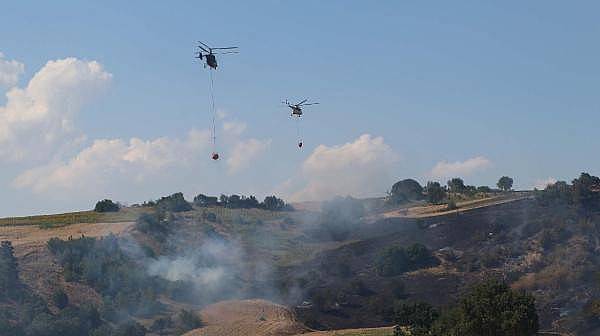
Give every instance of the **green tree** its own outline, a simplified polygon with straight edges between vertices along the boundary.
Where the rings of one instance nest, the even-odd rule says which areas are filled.
[[[286,209],[286,205],[283,199],[278,198],[275,196],[266,196],[263,202],[263,207],[268,210],[276,211],[280,211]]]
[[[502,176],[497,183],[498,188],[499,188],[504,191],[508,191],[512,189],[513,183],[513,179],[510,177],[506,176]]]
[[[455,177],[457,178],[453,178],[447,182],[448,187],[450,192],[455,193],[462,193],[464,192],[466,187],[465,186],[464,182],[461,178]]]
[[[191,206],[185,199],[182,193],[178,192],[171,195],[160,198],[156,203],[160,211],[180,212],[192,210]]]
[[[587,173],[581,173],[580,176],[572,181],[572,197],[573,203],[583,208],[588,209],[595,209],[600,208],[600,178],[591,175]]]
[[[14,254],[14,249],[10,241],[2,241],[0,244],[0,299],[5,298],[14,298],[19,295],[21,288],[18,276],[17,260]]]
[[[96,203],[94,210],[96,212],[118,212],[120,208],[120,206],[116,203],[109,199],[105,199]]]
[[[431,182],[431,181],[427,183],[426,189],[427,199],[429,203],[434,204],[439,204],[443,201],[446,196],[446,191],[442,187],[439,182]]]
[[[394,321],[397,325],[407,327],[410,331],[411,336],[429,335],[429,331],[434,322],[438,319],[439,315],[438,311],[428,303],[424,302],[408,302],[402,301],[394,307]]]
[[[394,184],[390,192],[390,199],[393,203],[397,204],[407,202],[413,200],[418,200],[423,198],[423,187],[416,181],[412,179],[404,179]]]
[[[483,335],[488,336],[531,336],[536,335],[539,328],[538,317],[535,306],[535,299],[531,295],[513,291],[505,284],[496,280],[490,280],[475,286],[462,300],[457,307],[445,313],[435,324],[432,331],[433,335],[447,336],[454,335],[477,336]]]

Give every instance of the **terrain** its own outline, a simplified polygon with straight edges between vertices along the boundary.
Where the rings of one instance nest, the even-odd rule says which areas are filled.
[[[19,278],[30,291],[44,300],[53,314],[61,310],[52,300],[57,290],[66,292],[70,306],[83,306],[90,303],[101,307],[115,295],[122,295],[81,273],[69,255],[63,255],[85,238],[92,250],[106,246],[114,239],[124,266],[156,288],[152,293],[138,292],[158,306],[140,313],[139,308],[128,308],[126,315],[145,329],[149,335],[217,335],[392,335],[396,305],[404,301],[426,302],[442,310],[454,304],[473,285],[488,278],[499,278],[516,290],[534,294],[541,330],[567,334],[592,335],[599,330],[589,312],[599,294],[597,281],[600,245],[600,215],[595,211],[583,213],[572,207],[543,204],[532,192],[505,192],[484,194],[456,201],[456,208],[417,201],[390,204],[383,199],[356,200],[347,198],[324,203],[293,204],[295,210],[274,211],[261,208],[233,208],[195,203],[188,207],[163,209],[158,205],[120,209],[117,213],[100,214],[91,212],[6,219],[0,219],[0,241],[11,241],[18,264]],[[398,272],[382,269],[382,253],[390,248],[423,246],[430,255],[425,263]],[[50,249],[49,240],[58,237],[65,247]],[[202,322],[184,323],[182,316]],[[122,322],[120,317],[109,323],[115,326]]]

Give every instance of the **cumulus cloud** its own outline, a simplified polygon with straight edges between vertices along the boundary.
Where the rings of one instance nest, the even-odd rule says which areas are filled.
[[[210,138],[208,131],[201,131],[191,130],[185,139],[160,138],[152,140],[145,140],[133,138],[128,141],[120,139],[105,139],[95,140],[89,147],[85,148],[77,155],[68,161],[48,164],[25,171],[15,179],[14,185],[19,188],[28,188],[37,193],[43,193],[53,191],[93,191],[117,183],[142,183],[149,177],[154,176],[168,167],[185,165],[195,158],[200,157],[208,147]]]
[[[228,157],[227,162],[229,173],[235,173],[240,171],[257,158],[268,149],[271,143],[271,140],[260,140],[252,138],[250,139],[238,141],[234,146]]]
[[[17,85],[19,78],[24,71],[24,64],[19,62],[15,60],[10,60],[5,59],[4,54],[0,52],[0,87],[10,88]]]
[[[541,190],[545,189],[548,186],[555,184],[557,181],[558,180],[552,177],[549,177],[545,179],[540,179],[536,180],[534,184],[534,188]]]
[[[491,166],[491,161],[483,156],[478,156],[462,161],[450,162],[444,161],[438,162],[429,173],[429,176],[436,179],[444,179],[454,177],[464,177],[485,169]]]
[[[223,123],[223,130],[228,133],[239,136],[240,135],[245,131],[247,127],[246,123],[241,122],[237,121],[226,121],[224,122]]]
[[[400,157],[384,141],[383,137],[373,137],[368,134],[364,134],[352,142],[334,146],[319,145],[304,162],[299,175],[287,181],[281,186],[282,192],[290,194],[289,198],[293,200],[322,200],[340,195],[344,196],[349,195],[356,197],[365,197],[381,194],[388,189],[392,181],[391,172]]]
[[[41,159],[42,153],[50,153],[65,145],[80,139],[83,135],[75,130],[73,122],[78,111],[108,85],[112,77],[97,61],[84,61],[73,58],[67,58],[62,60],[50,61],[34,75],[25,88],[12,88],[6,94],[6,106],[0,106],[0,159],[18,160],[31,157]]]

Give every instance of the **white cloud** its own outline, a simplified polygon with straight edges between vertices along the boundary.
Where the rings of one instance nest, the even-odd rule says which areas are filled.
[[[319,145],[304,162],[299,176],[294,177],[284,183],[280,188],[281,192],[290,194],[289,198],[293,200],[324,200],[338,195],[347,196],[364,197],[383,194],[389,187],[392,181],[391,173],[399,157],[384,141],[383,137],[373,137],[368,134],[364,134],[352,142],[334,146]]]
[[[39,160],[44,154],[47,158],[54,152],[59,150],[64,146],[81,139],[82,134],[76,131],[73,125],[74,118],[80,109],[106,87],[112,76],[110,73],[105,72],[100,64],[94,61],[84,61],[73,58],[68,58],[49,62],[40,71],[36,73],[25,88],[12,88],[6,94],[7,101],[5,106],[0,106],[0,159],[17,160],[34,157]]]
[[[271,143],[271,140],[260,140],[252,138],[245,140],[239,140],[235,145],[229,155],[227,162],[229,173],[232,174],[240,171],[247,166],[254,160],[267,150]]]
[[[14,184],[17,188],[27,188],[39,193],[68,191],[79,192],[89,192],[111,186],[117,186],[123,183],[129,185],[143,182],[169,168],[175,166],[179,167],[188,164],[196,158],[209,158],[206,153],[210,138],[208,131],[201,131],[191,130],[185,139],[160,138],[146,141],[136,138],[125,141],[121,139],[102,139],[94,141],[92,145],[84,149],[77,155],[68,161],[52,163],[25,171],[15,179]]]
[[[223,122],[223,129],[224,131],[233,135],[239,136],[240,135],[245,131],[247,127],[246,123],[241,122],[237,121],[227,121]]]
[[[483,156],[478,156],[462,161],[450,162],[444,161],[438,162],[433,168],[429,174],[430,178],[441,179],[456,177],[464,177],[485,169],[491,166],[491,161]]]
[[[534,184],[534,188],[541,190],[545,189],[547,186],[555,184],[557,181],[558,180],[552,177],[549,177],[545,179],[540,179],[536,180]]]
[[[19,78],[24,71],[24,64],[19,62],[15,60],[7,60],[4,58],[4,54],[0,52],[0,87],[10,88],[17,85]]]

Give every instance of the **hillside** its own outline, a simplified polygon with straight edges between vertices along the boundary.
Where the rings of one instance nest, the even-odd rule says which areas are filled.
[[[594,327],[585,313],[599,291],[594,279],[598,263],[600,216],[594,212],[584,214],[571,207],[547,206],[526,193],[507,193],[457,202],[458,209],[449,211],[441,206],[414,203],[393,208],[377,200],[344,199],[289,211],[193,205],[166,212],[158,208],[126,209],[111,215],[113,219],[141,215],[136,221],[75,223],[60,220],[74,216],[29,217],[30,224],[0,226],[0,239],[12,241],[19,266],[19,277],[28,290],[45,301],[52,314],[63,313],[52,300],[56,290],[64,290],[72,307],[98,306],[103,317],[117,333],[122,328],[144,328],[148,335],[171,335],[189,331],[186,335],[294,335],[313,330],[309,335],[388,335],[394,322],[394,306],[403,301],[427,302],[442,309],[451,306],[474,284],[491,277],[503,279],[517,290],[526,290],[534,295],[542,329],[560,331],[579,330],[581,335],[593,335]],[[423,248],[426,258],[417,265],[399,271],[382,269],[382,252],[398,248]],[[111,310],[121,311],[133,325],[127,325],[106,310],[107,302],[112,302]],[[102,272],[91,275],[87,270],[94,265],[105,265]],[[49,218],[56,219],[51,226],[42,224]],[[112,281],[122,283],[121,287],[113,287]]]

